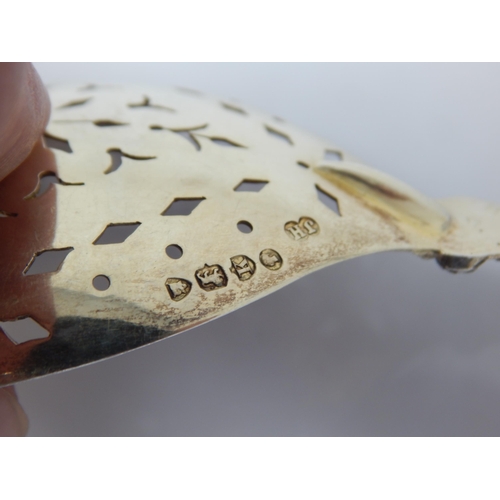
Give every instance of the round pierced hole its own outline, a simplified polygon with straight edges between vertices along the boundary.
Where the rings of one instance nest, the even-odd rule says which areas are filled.
[[[99,275],[95,277],[94,278],[92,282],[93,285],[96,290],[103,291],[107,290],[110,286],[110,280],[107,276],[103,275]]]
[[[173,245],[169,245],[166,249],[166,252],[169,257],[173,259],[178,259],[182,257],[183,253],[183,251],[181,247],[175,244],[171,244]]]
[[[247,234],[252,232],[253,230],[253,226],[247,221],[239,221],[237,224],[237,226],[240,232]]]

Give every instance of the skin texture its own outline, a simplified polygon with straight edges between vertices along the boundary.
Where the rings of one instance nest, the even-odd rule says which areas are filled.
[[[39,76],[33,66],[28,63],[0,63],[0,180],[4,178],[16,168],[27,158],[46,125],[50,111],[50,101],[46,90]]]
[[[40,154],[39,147],[35,148],[47,123],[50,112],[50,103],[48,95],[39,76],[33,66],[29,63],[0,63],[0,182],[5,179],[15,191],[15,184],[24,182],[22,172],[28,168],[33,162],[32,155]],[[25,436],[28,429],[28,418],[19,403],[13,387],[0,389],[0,436]],[[9,175],[16,169],[16,174]]]

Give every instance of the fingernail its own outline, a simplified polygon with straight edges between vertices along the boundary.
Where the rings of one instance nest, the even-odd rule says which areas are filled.
[[[28,419],[26,414],[18,401],[15,391],[13,387],[9,387],[0,389],[0,437],[17,437],[26,436],[28,429]]]
[[[1,63],[0,73],[0,180],[6,176],[28,156],[34,145],[39,139],[46,125],[50,112],[50,101],[46,90],[35,68],[30,63]]]

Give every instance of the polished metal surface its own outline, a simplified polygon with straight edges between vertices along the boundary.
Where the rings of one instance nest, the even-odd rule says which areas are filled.
[[[52,88],[53,113],[46,136],[24,166],[0,184],[0,230],[2,235],[0,283],[0,385],[48,374],[111,356],[189,329],[243,306],[311,272],[340,261],[380,251],[405,250],[436,261],[450,272],[470,272],[489,259],[500,257],[500,208],[481,201],[465,199],[431,200],[406,185],[357,161],[353,156],[278,119],[234,103],[222,102],[182,88],[169,90],[138,87],[89,86]]]

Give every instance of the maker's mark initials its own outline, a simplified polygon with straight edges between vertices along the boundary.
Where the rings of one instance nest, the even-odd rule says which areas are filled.
[[[318,223],[313,219],[309,217],[301,217],[299,222],[291,221],[287,222],[284,227],[285,231],[291,239],[297,241],[306,238],[311,235],[318,234],[320,229]]]

